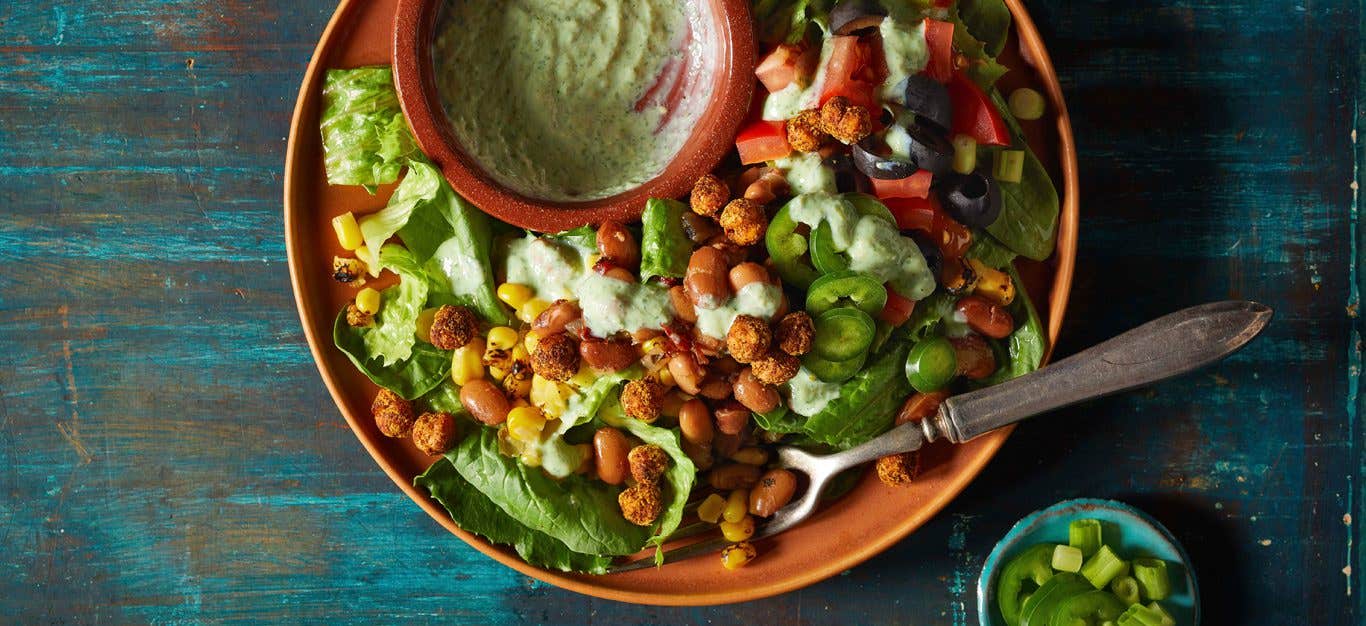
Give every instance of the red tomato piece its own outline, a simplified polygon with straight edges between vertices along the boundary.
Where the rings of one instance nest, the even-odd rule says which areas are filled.
[[[877,86],[875,73],[872,63],[873,55],[869,45],[862,41],[857,35],[831,37],[832,52],[826,67],[826,72],[819,102],[821,106],[832,97],[843,96],[852,104],[866,107],[871,111],[876,108],[875,90]]]
[[[787,141],[785,127],[785,122],[760,120],[749,125],[741,130],[736,139],[736,147],[743,164],[759,163],[784,157],[791,153],[791,148]]]
[[[871,181],[874,193],[879,199],[900,198],[927,198],[931,185],[933,174],[926,170],[919,170],[907,178],[889,180],[872,178]]]
[[[927,198],[890,198],[884,200],[884,204],[892,213],[900,229],[921,231],[930,237],[946,258],[960,258],[967,250],[971,244],[971,232],[944,212],[935,197],[931,196]]]
[[[954,23],[924,18],[925,36],[930,59],[924,72],[939,83],[948,83],[953,75],[953,54],[952,43],[954,31]]]
[[[801,76],[801,65],[804,54],[801,48],[795,45],[783,44],[778,46],[761,60],[755,70],[756,76],[769,92],[777,92],[786,87]]]
[[[906,298],[897,293],[890,285],[886,285],[887,297],[887,303],[877,317],[893,326],[899,326],[909,320],[913,313],[917,302]]]
[[[979,145],[1009,146],[1012,142],[1009,130],[996,107],[984,91],[962,72],[955,72],[947,86],[953,109],[953,134],[965,134],[973,137]]]

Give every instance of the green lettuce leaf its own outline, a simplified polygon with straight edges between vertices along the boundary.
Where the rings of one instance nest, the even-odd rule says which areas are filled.
[[[376,317],[376,324],[362,335],[367,357],[380,359],[386,367],[398,361],[408,359],[416,342],[416,326],[418,316],[427,300],[429,286],[426,274],[405,248],[395,245],[386,245],[380,250],[379,265],[400,276],[401,281],[381,292],[381,307]]]
[[[973,233],[973,243],[964,256],[975,259],[992,268],[1001,269],[1005,268],[1012,263],[1018,254],[985,232],[977,231]]]
[[[814,440],[839,448],[848,448],[867,441],[889,429],[901,404],[912,390],[904,374],[906,358],[912,342],[902,340],[889,344],[883,352],[875,356],[866,367],[841,387],[840,396],[831,402],[822,410],[806,420],[804,430]]]
[[[1007,361],[998,365],[997,371],[980,383],[984,386],[995,385],[1033,371],[1040,367],[1047,349],[1047,340],[1042,323],[1025,289],[1023,282],[1013,266],[1008,266],[1007,269],[1016,286],[1017,294],[1008,309],[1014,320],[1025,320],[1003,342],[996,342],[1002,349],[997,351],[1006,355]]]
[[[655,276],[679,278],[684,276],[690,259],[692,244],[682,227],[682,215],[689,208],[680,201],[669,199],[650,198],[647,203],[642,218],[641,262],[640,267],[641,280],[645,281]]]
[[[446,377],[439,385],[429,391],[420,398],[421,403],[428,409],[432,411],[450,413],[457,416],[467,416],[468,412],[459,398],[460,387],[450,377]]]
[[[406,399],[412,400],[423,396],[448,379],[451,365],[450,353],[442,351],[424,342],[415,343],[408,358],[386,366],[380,358],[372,357],[365,346],[365,335],[371,330],[349,326],[346,321],[346,314],[344,309],[334,323],[334,344],[344,352],[356,367],[376,384],[392,391]]]
[[[637,365],[617,372],[601,374],[592,384],[570,399],[565,410],[559,417],[561,424],[558,433],[563,434],[572,428],[593,420],[608,401],[617,397],[617,392],[623,382],[641,377],[643,369]]]
[[[436,168],[426,163],[414,162],[408,173],[389,199],[386,207],[359,220],[359,226],[370,258],[377,259],[383,245],[406,225],[415,210],[430,203],[446,183]],[[414,245],[425,242],[419,241],[405,242],[419,263],[429,258],[439,242],[429,245]],[[371,268],[371,275],[378,276],[382,268],[377,265]]]
[[[363,185],[373,193],[376,186],[395,181],[407,160],[420,154],[404,119],[393,83],[392,70],[388,65],[344,70],[328,70],[324,81],[323,110],[320,119],[325,168],[329,184],[338,185]]]
[[[662,546],[679,526],[696,477],[696,466],[682,450],[678,431],[654,426],[624,415],[616,396],[612,396],[609,403],[610,407],[602,413],[608,423],[626,430],[632,435],[646,443],[660,446],[670,456],[671,464],[662,477],[662,482],[668,487],[665,491],[665,509],[655,523],[655,534],[650,540],[649,545]]]
[[[753,18],[761,41],[766,44],[787,43],[793,44],[801,42],[805,37],[809,26],[813,23],[822,24],[826,22],[830,11],[836,3],[836,0],[753,0],[751,5]]]
[[[629,555],[642,549],[651,538],[653,529],[634,525],[621,515],[617,499],[620,488],[578,475],[573,475],[557,481],[537,468],[531,468],[500,452],[495,429],[483,428],[479,433],[468,436],[446,457],[463,478],[510,516],[526,527],[558,539],[574,552],[602,555]]]
[[[1002,0],[958,0],[957,10],[960,21],[975,39],[981,41],[985,54],[994,57],[998,56],[1004,48],[1012,22],[1011,14]]]
[[[511,546],[526,562],[539,567],[557,570],[603,574],[611,564],[611,558],[574,552],[565,543],[546,534],[529,528],[512,517],[462,477],[449,460],[443,458],[432,464],[428,470],[414,479],[414,485],[425,489],[443,506],[462,529],[481,536],[492,542]]]

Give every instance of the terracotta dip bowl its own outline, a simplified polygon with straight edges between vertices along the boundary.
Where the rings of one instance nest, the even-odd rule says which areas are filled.
[[[440,168],[454,189],[481,209],[502,221],[536,231],[553,232],[609,220],[628,222],[638,219],[649,197],[679,197],[687,193],[697,178],[713,169],[732,148],[735,136],[748,111],[753,91],[756,47],[748,0],[695,0],[702,20],[711,20],[709,34],[715,41],[700,42],[714,52],[711,75],[702,75],[690,87],[707,95],[707,103],[686,141],[662,172],[642,185],[605,198],[574,202],[561,202],[532,198],[505,187],[462,148],[442,106],[434,69],[433,46],[443,5],[452,0],[399,0],[393,24],[393,63],[396,86],[404,113],[423,152]]]

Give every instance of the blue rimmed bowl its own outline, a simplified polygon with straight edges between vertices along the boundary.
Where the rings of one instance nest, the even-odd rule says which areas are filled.
[[[1172,580],[1172,594],[1162,603],[1180,625],[1198,625],[1200,621],[1199,591],[1189,557],[1183,547],[1165,527],[1146,513],[1124,503],[1108,500],[1082,498],[1063,501],[1025,516],[998,542],[987,558],[977,584],[977,607],[981,626],[1006,626],[998,611],[995,593],[997,575],[1012,557],[1031,546],[1041,543],[1067,544],[1069,524],[1074,520],[1090,518],[1102,521],[1104,541],[1115,549],[1122,557],[1151,556],[1167,561]]]

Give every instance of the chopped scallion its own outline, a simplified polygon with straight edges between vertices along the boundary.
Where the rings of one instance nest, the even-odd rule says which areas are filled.
[[[969,174],[975,170],[977,163],[977,142],[971,135],[959,134],[953,138],[954,155],[953,166],[954,171],[964,175]]]
[[[1176,626],[1175,618],[1157,602],[1149,602],[1148,607],[1161,615],[1163,626]]]
[[[1139,588],[1137,582],[1133,577],[1122,575],[1116,577],[1111,583],[1110,587],[1111,591],[1127,605],[1131,605],[1139,602],[1140,598]]]
[[[1164,615],[1146,606],[1139,604],[1134,604],[1127,609],[1117,620],[1117,626],[1162,626]]]
[[[1080,550],[1085,557],[1089,557],[1096,553],[1102,544],[1102,529],[1100,521],[1095,519],[1079,519],[1072,521],[1069,525],[1069,545]]]
[[[996,153],[994,176],[999,183],[1019,183],[1022,179],[1025,154],[1023,150],[1002,150]]]
[[[1044,115],[1046,104],[1044,98],[1039,92],[1030,88],[1020,88],[1011,93],[1008,100],[1008,107],[1010,111],[1017,119],[1030,121],[1038,119]]]
[[[1053,569],[1060,571],[1072,573],[1077,573],[1080,569],[1084,560],[1082,552],[1078,549],[1074,547],[1061,545],[1055,547],[1052,557],[1051,564]]]
[[[1102,545],[1096,553],[1084,563],[1079,573],[1090,582],[1097,589],[1102,589],[1121,573],[1127,563],[1118,557],[1108,545]]]
[[[1166,562],[1158,558],[1136,558],[1133,563],[1133,571],[1143,597],[1150,600],[1162,600],[1168,597],[1171,588]]]

